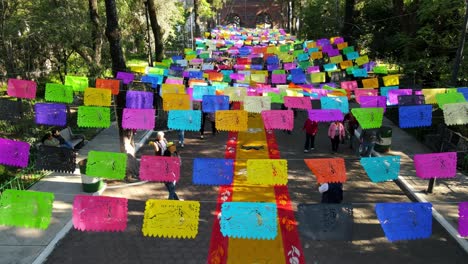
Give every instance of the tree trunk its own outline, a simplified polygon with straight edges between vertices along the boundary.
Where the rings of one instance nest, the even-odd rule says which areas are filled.
[[[159,25],[157,18],[156,8],[155,4],[155,0],[148,0],[148,10],[152,29],[155,41],[155,51],[156,61],[161,62],[163,59],[164,46],[163,41],[163,33],[161,28]]]
[[[103,41],[103,35],[99,18],[98,9],[98,4],[97,0],[89,0],[89,11],[92,28],[91,35],[93,43],[92,48],[94,52],[93,61],[94,63],[91,68],[92,74],[97,74],[100,72],[101,64],[101,57]]]
[[[342,36],[344,37],[345,41],[348,41],[350,45],[354,45],[353,31],[354,23],[355,0],[346,0],[345,4],[345,8],[344,21],[342,31]]]
[[[195,37],[199,37],[201,36],[200,25],[199,10],[198,11],[199,7],[198,0],[193,0],[193,6],[194,4],[193,10],[194,14],[195,28]]]
[[[114,77],[118,71],[124,71],[127,69],[120,41],[121,37],[120,30],[118,24],[118,18],[115,0],[105,0],[107,23],[105,34],[109,42],[110,52],[112,63],[112,70]]]

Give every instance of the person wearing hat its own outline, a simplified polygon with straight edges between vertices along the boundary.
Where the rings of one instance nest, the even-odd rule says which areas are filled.
[[[169,193],[168,199],[171,200],[180,200],[178,196],[175,191],[176,185],[176,181],[171,181],[173,182],[165,182],[165,185]],[[176,145],[172,142],[168,142],[166,146],[167,146],[167,149],[165,151],[163,156],[172,157],[178,157],[180,161],[180,157],[177,151]]]

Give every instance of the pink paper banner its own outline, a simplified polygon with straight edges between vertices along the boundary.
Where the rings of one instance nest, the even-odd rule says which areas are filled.
[[[456,176],[457,152],[445,152],[442,153],[418,154],[414,155],[414,163],[416,170],[416,175],[422,179],[439,178],[452,178]]]
[[[169,182],[178,181],[180,177],[180,158],[176,157],[154,156],[150,156],[144,155],[141,157],[140,168],[140,179],[142,180],[162,182]]]
[[[284,84],[286,83],[286,79],[287,75],[285,74],[272,74],[271,77],[271,83],[274,84]]]
[[[394,89],[396,90],[392,90],[388,91],[388,98],[390,105],[398,105],[398,96],[401,95],[412,95],[412,89]]]
[[[320,100],[320,98],[328,96],[327,95],[327,94],[332,92],[331,90],[319,89],[311,89],[310,92],[310,96],[311,100]]]
[[[166,79],[165,83],[168,84],[183,84],[183,79],[173,79],[169,78],[167,79]]]
[[[348,90],[352,90],[353,91],[357,89],[358,87],[357,81],[344,81],[346,82],[341,82],[341,88]]]
[[[297,68],[297,64],[293,62],[291,63],[284,63],[284,67],[283,65],[284,70],[288,70],[295,69]]]
[[[384,113],[386,110],[386,96],[372,96],[362,95],[364,96],[360,96],[360,104],[361,108],[371,108],[380,107],[384,109]]]
[[[307,109],[312,109],[311,99],[308,97],[299,97],[285,96],[284,99],[284,103],[286,107],[291,108],[304,109],[309,110]]]
[[[127,225],[128,209],[128,203],[127,199],[123,198],[100,196],[80,195],[76,195],[74,199],[73,208],[73,222],[75,229],[83,231],[124,231]]]
[[[322,122],[324,122],[343,121],[344,117],[343,118],[343,113],[338,109],[310,109],[312,110],[308,110],[308,118],[313,121]]]
[[[378,94],[378,90],[376,89],[356,89],[354,90],[356,102],[358,102],[360,105],[360,97],[363,96],[377,96]]]
[[[292,130],[294,126],[294,118],[293,111],[291,110],[265,110],[261,112],[261,113],[264,124],[266,130],[278,129],[285,130]]]
[[[243,81],[245,78],[244,74],[235,73],[231,73],[233,74],[230,74],[230,78],[234,80],[241,81]]]
[[[33,99],[36,97],[37,84],[33,81],[24,80],[16,79],[8,79],[7,90],[7,94],[12,97],[20,98]]]
[[[128,129],[136,129],[149,130],[153,130],[155,126],[155,109],[136,109],[124,108],[123,112],[122,123],[122,127]]]
[[[320,67],[318,66],[311,66],[307,68],[307,73],[316,73],[320,72]]]

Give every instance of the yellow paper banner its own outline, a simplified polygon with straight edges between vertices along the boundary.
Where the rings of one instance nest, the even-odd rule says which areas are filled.
[[[353,66],[353,62],[351,60],[348,60],[340,62],[340,68],[343,70],[349,67],[352,67]]]
[[[181,84],[162,84],[161,89],[161,95],[164,99],[165,94],[184,94],[186,93],[185,89],[185,85]]]
[[[229,97],[230,102],[231,101],[238,102],[242,102],[247,95],[247,89],[244,87],[226,87],[224,90],[224,95],[230,96]]]
[[[379,88],[379,85],[378,78],[371,78],[367,79],[362,79],[363,88]]]
[[[317,52],[312,52],[311,57],[313,59],[319,59],[323,58],[323,53],[319,51]]]
[[[246,96],[244,99],[244,110],[248,112],[257,113],[261,113],[261,111],[266,110],[270,110],[271,108],[271,97],[255,96]]]
[[[342,55],[337,55],[339,56],[330,57],[330,63],[332,63],[337,64],[342,62],[343,60],[343,59]]]
[[[399,76],[397,75],[390,75],[382,77],[384,84],[384,86],[398,86],[399,84]]]
[[[161,200],[150,199],[146,201],[146,205],[144,215],[142,231],[144,236],[164,237],[173,238],[195,238],[198,232],[198,228],[200,207],[200,203],[197,201],[162,200]]]
[[[243,110],[220,110],[215,112],[215,119],[216,129],[223,131],[246,131],[248,127],[247,128],[248,122],[248,112]]]
[[[337,44],[337,48],[340,50],[342,50],[347,47],[348,47],[348,43],[346,42],[341,43]]]
[[[326,79],[325,73],[323,72],[320,72],[316,73],[311,73],[311,82],[314,83],[324,83]]]
[[[262,83],[262,84],[267,82],[267,79],[265,75],[263,74],[251,74],[251,81],[254,82],[258,83]]]
[[[356,64],[360,66],[364,64],[369,62],[369,59],[367,55],[363,55],[365,56],[361,56],[359,57],[355,60]]]
[[[436,95],[437,94],[444,93],[446,92],[446,88],[437,88],[435,89],[423,89],[421,90],[423,95],[425,96],[425,103],[428,104],[437,104]]]
[[[84,92],[84,105],[89,106],[110,106],[111,104],[111,90],[104,89],[90,88],[86,88]]]
[[[163,102],[163,109],[164,111],[175,110],[191,110],[190,97],[190,95],[186,94],[180,94],[168,93],[164,95]]]
[[[287,160],[281,159],[249,159],[247,162],[247,183],[253,184],[264,185],[286,185],[288,180],[287,167]]]

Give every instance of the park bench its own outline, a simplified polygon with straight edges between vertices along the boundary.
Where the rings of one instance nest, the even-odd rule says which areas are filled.
[[[74,134],[71,129],[70,127],[67,127],[59,131],[61,135],[65,140],[70,142],[74,149],[76,149],[84,145],[85,141],[85,136],[81,134]],[[42,145],[42,142],[38,142],[36,145],[36,147],[38,147]]]

